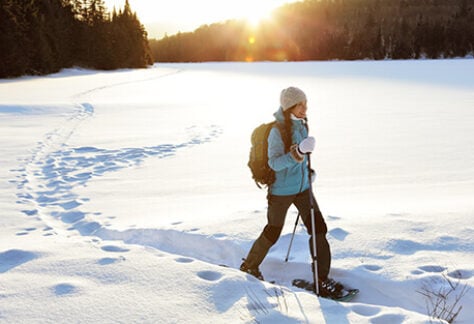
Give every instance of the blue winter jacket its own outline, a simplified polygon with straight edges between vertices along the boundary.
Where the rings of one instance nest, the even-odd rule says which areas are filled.
[[[268,139],[268,148],[269,166],[275,171],[276,179],[274,183],[270,186],[270,194],[280,196],[293,195],[304,191],[309,188],[307,157],[305,155],[303,162],[298,162],[292,157],[290,152],[285,153],[284,143],[279,130],[275,125],[270,132]],[[303,121],[299,120],[292,120],[293,125],[292,144],[298,144],[309,135]],[[274,115],[278,123],[284,123],[284,117],[282,107]]]

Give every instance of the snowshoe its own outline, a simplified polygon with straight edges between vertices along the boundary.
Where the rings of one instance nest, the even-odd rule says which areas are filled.
[[[337,282],[332,279],[328,279],[319,283],[319,296],[325,298],[337,301],[343,302],[347,302],[351,300],[359,293],[359,289],[345,289],[341,283]],[[313,282],[308,281],[304,279],[294,279],[292,283],[294,286],[315,293],[315,289]]]

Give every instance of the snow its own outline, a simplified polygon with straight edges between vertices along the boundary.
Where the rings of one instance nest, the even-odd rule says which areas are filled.
[[[102,72],[71,68],[49,76],[0,80],[0,322],[76,323],[80,322],[125,323],[430,323],[429,301],[421,292],[450,288],[448,281],[458,286],[448,301],[452,305],[463,286],[469,288],[458,304],[463,306],[455,323],[474,323],[474,228],[472,224],[474,213],[474,60],[470,59],[451,60],[331,62],[158,64],[149,69]],[[333,258],[331,276],[349,286],[362,289],[351,303],[335,303],[290,286],[292,278],[312,279],[305,228],[298,225],[289,260],[284,262],[297,214],[291,207],[282,236],[260,267],[265,277],[277,284],[259,281],[237,270],[242,259],[266,223],[266,193],[255,186],[246,165],[252,129],[272,119],[281,89],[291,85],[300,86],[308,95],[310,131],[317,141],[312,163],[318,173],[314,191],[327,222]]]

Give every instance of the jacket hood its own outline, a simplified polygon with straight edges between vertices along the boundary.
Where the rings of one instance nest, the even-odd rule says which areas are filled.
[[[281,123],[284,123],[284,118],[283,109],[282,107],[278,107],[280,108],[273,114],[276,120]]]

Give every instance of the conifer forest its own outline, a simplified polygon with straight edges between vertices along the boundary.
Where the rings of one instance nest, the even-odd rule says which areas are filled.
[[[147,33],[137,17],[126,0],[123,10],[107,12],[104,2],[100,0],[0,0],[0,77],[13,77],[23,75],[46,74],[56,72],[63,68],[77,66],[88,68],[109,70],[120,68],[142,68],[153,63],[147,40]]]
[[[126,0],[124,8],[110,12],[106,8],[103,0],[0,0],[0,78],[53,73],[65,68],[74,66],[87,68],[109,70],[121,68],[143,68],[157,62],[250,61],[360,60],[404,59],[472,57],[474,49],[474,1],[470,0],[307,0],[285,4],[274,11],[271,19],[263,21],[257,26],[252,26],[243,20],[231,20],[203,25],[192,32],[182,32],[159,39],[148,39],[147,32]]]
[[[266,60],[273,61],[395,59],[441,58],[464,57],[473,53],[474,39],[474,1],[470,0],[307,0],[287,4],[276,9],[272,19],[262,23],[256,28],[250,26],[244,21],[235,20],[202,26],[193,32],[174,35],[149,42],[156,61],[255,61]]]

